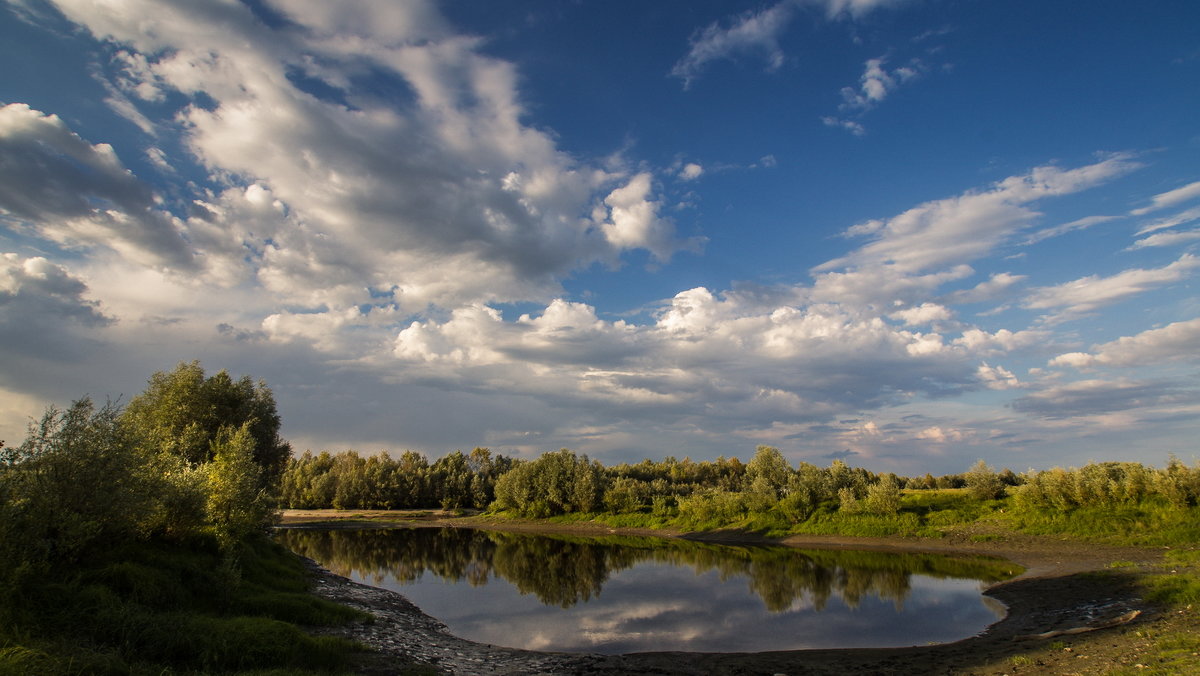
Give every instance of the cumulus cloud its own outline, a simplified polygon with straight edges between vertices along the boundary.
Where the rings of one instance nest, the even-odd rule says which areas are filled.
[[[889,59],[886,55],[866,60],[857,86],[843,87],[840,92],[842,99],[839,109],[849,117],[843,118],[832,116],[822,116],[822,122],[827,126],[843,128],[857,136],[864,136],[867,130],[859,120],[867,112],[877,107],[891,94],[902,86],[921,77],[929,68],[919,58],[913,58],[904,64],[889,70],[885,65]]]
[[[497,311],[485,307],[463,308],[444,321],[417,321],[397,334],[393,353],[407,364],[405,372],[428,382],[432,379],[451,384],[469,383],[475,389],[503,388],[508,392],[542,397],[552,393],[559,404],[617,412],[635,419],[669,412],[676,421],[714,430],[734,422],[745,429],[813,421],[922,394],[932,396],[991,386],[980,379],[973,346],[951,344],[938,334],[899,329],[876,317],[857,315],[838,305],[766,306],[732,295],[719,296],[702,287],[679,293],[646,325],[600,319],[589,305],[557,300],[541,313],[506,322]],[[928,317],[943,315],[932,307],[922,309]],[[1006,380],[999,368],[996,381]]]
[[[884,67],[886,56],[866,60],[858,88],[846,87],[841,90],[843,100],[842,109],[863,111],[872,108],[880,103],[900,86],[918,77],[924,71],[924,65],[918,60],[912,60],[908,64],[889,71]]]
[[[643,172],[632,177],[627,184],[615,189],[604,198],[602,207],[597,210],[595,218],[599,223],[607,242],[617,251],[638,248],[648,249],[659,261],[665,261],[681,248],[696,248],[700,242],[682,243],[675,238],[673,224],[659,215],[660,203],[651,199],[652,191],[651,174]]]
[[[1002,354],[1035,346],[1047,340],[1050,335],[1048,331],[1035,329],[1016,331],[1001,329],[995,332],[988,332],[978,328],[970,328],[963,331],[961,336],[953,341],[955,345],[960,346],[975,355],[988,356]]]
[[[679,170],[678,174],[679,178],[685,181],[689,181],[697,179],[704,173],[704,169],[700,164],[694,163],[687,163]]]
[[[108,247],[147,265],[190,269],[193,265],[189,248],[169,214],[158,209],[153,192],[124,167],[110,144],[90,144],[71,131],[57,115],[43,113],[19,102],[0,107],[0,210],[38,235],[67,247]]]
[[[943,322],[951,320],[953,316],[950,310],[942,305],[927,302],[915,307],[908,308],[889,314],[891,318],[896,319],[910,326],[917,326],[929,324],[935,322]]]
[[[268,27],[245,6],[210,1],[171,5],[143,1],[102,8],[91,3],[64,0],[59,7],[68,18],[118,47],[121,90],[151,100],[169,91],[190,98],[175,117],[183,142],[214,178],[244,189],[259,185],[280,205],[270,223],[258,216],[253,230],[239,216],[237,190],[197,196],[209,213],[187,220],[206,264],[227,273],[256,278],[287,303],[344,309],[375,300],[365,290],[389,290],[391,302],[405,311],[499,300],[548,298],[558,290],[558,279],[571,270],[642,246],[664,261],[688,242],[675,237],[673,224],[660,216],[650,175],[584,165],[558,150],[551,135],[525,125],[513,65],[478,53],[478,39],[454,35],[431,3],[343,3],[335,11],[320,2],[287,1],[271,4],[289,21]],[[588,213],[598,201],[610,211],[599,229]],[[368,75],[387,87],[363,88],[354,83]],[[321,88],[299,86],[301,82],[320,82]],[[389,99],[370,92],[396,91]]]
[[[88,285],[65,268],[42,257],[25,258],[15,253],[0,254],[0,350],[10,362],[32,357],[76,361],[86,352],[85,347],[94,341],[90,333],[113,323],[113,319],[102,312],[98,302],[89,298]]]
[[[977,373],[979,379],[988,389],[997,390],[1003,390],[1017,388],[1022,386],[1019,380],[1011,371],[1000,366],[991,366],[985,362],[978,368]]]
[[[1200,265],[1200,258],[1187,253],[1172,263],[1158,269],[1130,269],[1108,277],[1092,275],[1054,286],[1031,289],[1022,304],[1028,309],[1053,311],[1046,318],[1056,321],[1069,319],[1124,300],[1153,289],[1178,282],[1191,276],[1193,270]]]

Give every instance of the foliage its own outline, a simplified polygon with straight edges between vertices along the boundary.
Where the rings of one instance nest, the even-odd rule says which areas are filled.
[[[245,425],[254,441],[253,458],[262,469],[260,480],[264,488],[274,488],[291,454],[291,446],[279,436],[280,420],[272,392],[264,382],[255,383],[246,375],[236,381],[224,370],[208,378],[199,362],[181,363],[170,373],[157,372],[150,377],[146,391],[130,400],[121,420],[140,448],[152,453],[163,453],[180,457],[193,467],[213,459],[213,443],[224,428],[240,429]]]
[[[424,455],[407,450],[397,460],[382,452],[365,459],[354,451],[345,451],[335,455],[325,452],[315,455],[309,451],[290,460],[281,478],[280,501],[284,506],[305,509],[324,508],[347,509],[475,508],[484,509],[493,503],[496,479],[514,465],[514,461],[506,456],[494,455],[488,448],[475,448],[469,455],[456,451],[430,464]]]
[[[273,510],[270,499],[262,485],[263,468],[255,462],[253,455],[255,441],[251,435],[250,424],[246,423],[236,430],[224,426],[211,443],[213,460],[207,465],[207,511],[209,520],[219,541],[227,547],[244,539],[253,533],[269,520]]]
[[[984,460],[980,459],[967,473],[965,477],[967,489],[971,496],[977,500],[992,500],[1002,497],[1005,493],[1004,484],[1000,477]]]
[[[287,445],[276,437],[279,423],[269,389],[246,378],[235,382],[223,372],[205,380],[198,362],[152,378],[149,389],[123,411],[112,402],[98,407],[85,397],[64,410],[50,407],[19,447],[0,447],[0,673],[127,673],[206,672],[275,667],[320,669],[342,666],[352,645],[340,640],[307,636],[292,623],[318,624],[347,617],[347,611],[307,596],[304,571],[290,554],[264,544],[260,531],[273,517],[272,476]]]
[[[308,636],[295,625],[330,625],[361,617],[358,612],[308,595],[306,574],[296,558],[281,547],[258,538],[242,549],[240,578],[232,584],[218,548],[210,538],[199,537],[186,543],[158,541],[128,543],[82,563],[70,577],[30,580],[0,626],[0,674],[221,672],[273,668],[330,670],[344,667],[358,646],[341,639]]]
[[[154,507],[154,492],[146,458],[132,447],[118,421],[119,409],[110,403],[98,408],[85,397],[64,410],[50,407],[40,421],[30,425],[29,437],[18,447],[0,448],[0,547],[0,582],[9,583],[20,570],[73,564],[101,546],[134,538],[144,530]]]
[[[606,487],[600,464],[591,462],[586,456],[577,456],[568,449],[547,453],[535,461],[518,464],[498,479],[495,486],[496,508],[511,510],[523,516],[541,518],[571,512],[595,512],[601,508]]]
[[[894,475],[886,475],[877,482],[868,487],[867,493],[864,503],[864,511],[868,513],[882,516],[895,514],[899,511],[901,503],[901,494],[898,482]]]

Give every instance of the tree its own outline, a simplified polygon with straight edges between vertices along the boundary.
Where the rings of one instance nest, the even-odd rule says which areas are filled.
[[[209,518],[219,542],[227,548],[269,524],[273,511],[269,497],[262,487],[262,468],[253,457],[255,442],[248,422],[238,428],[224,427],[219,430],[211,449],[213,459],[207,466],[208,493],[207,508]]]
[[[135,449],[118,423],[119,409],[110,402],[98,408],[85,397],[64,410],[51,406],[38,423],[30,425],[28,438],[18,447],[0,447],[0,569],[11,570],[24,563],[32,565],[73,563],[94,548],[115,545],[136,537],[146,529],[154,508],[155,489],[146,458]]]
[[[965,475],[966,486],[970,495],[977,500],[992,500],[1002,497],[1005,491],[1004,484],[1001,479],[984,460],[980,459]]]
[[[886,474],[877,482],[869,486],[863,507],[866,512],[878,515],[893,515],[899,511],[901,503],[901,492],[897,478],[892,474]]]
[[[272,392],[264,382],[253,383],[248,375],[234,381],[225,370],[207,378],[199,361],[180,364],[170,373],[157,372],[150,377],[146,391],[132,399],[121,417],[122,423],[137,445],[151,454],[163,453],[178,456],[193,467],[213,459],[213,443],[224,426],[238,429],[245,426],[253,442],[252,458],[262,469],[260,475],[263,488],[274,490],[291,454],[291,446],[279,436],[280,420]]]
[[[778,449],[769,446],[761,445],[757,448],[756,454],[746,467],[746,481],[751,490],[755,492],[769,493],[773,500],[778,498],[787,485],[792,471],[786,460]]]
[[[601,507],[607,485],[599,464],[593,463],[586,456],[577,456],[568,449],[546,453],[533,462],[516,464],[497,480],[495,487],[496,507],[515,511],[524,516],[539,518],[579,511],[596,511]]]

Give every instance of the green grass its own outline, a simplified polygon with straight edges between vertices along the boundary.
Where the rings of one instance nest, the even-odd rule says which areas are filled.
[[[222,554],[208,541],[198,539],[185,543],[140,543],[114,549],[72,570],[51,571],[12,594],[0,617],[0,674],[88,674],[237,673],[284,669],[275,673],[324,673],[344,671],[361,646],[340,638],[310,636],[297,625],[327,625],[361,617],[361,613],[308,595],[306,571],[293,555],[265,539],[246,544],[234,558]]]
[[[1126,546],[1170,546],[1200,541],[1200,507],[1178,508],[1158,499],[1149,499],[1140,503],[1067,509],[1045,509],[1024,507],[1013,501],[1007,501],[1004,511],[998,511],[989,517],[988,521],[1015,531],[1037,535],[1060,535],[1083,541]]]

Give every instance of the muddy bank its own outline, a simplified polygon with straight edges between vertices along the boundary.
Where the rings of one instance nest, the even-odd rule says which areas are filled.
[[[1123,664],[1134,665],[1135,654],[1121,641],[1129,632],[1162,619],[1142,600],[1129,575],[1098,574],[1115,561],[1150,563],[1160,557],[1154,550],[1088,546],[1073,542],[1020,537],[988,542],[891,538],[798,537],[781,541],[788,546],[944,552],[1004,556],[1028,569],[1019,578],[991,587],[986,593],[1008,606],[1008,616],[979,636],[942,645],[879,649],[838,649],[744,653],[644,653],[613,656],[526,651],[476,643],[450,635],[445,626],[394,592],[358,584],[312,564],[318,595],[364,610],[374,616],[376,621],[339,627],[333,633],[354,638],[378,650],[362,664],[363,673],[382,674],[398,673],[413,663],[429,664],[444,674],[826,674],[983,674],[1022,673],[1013,663],[1032,646],[1051,644],[1064,652],[1049,663],[1031,664],[1025,673],[1098,673]],[[763,541],[743,533],[688,534],[606,528],[592,524],[569,526],[511,522],[491,523],[482,519],[449,519],[439,515],[422,515],[415,523],[382,524],[358,513],[331,525],[324,514],[285,515],[283,526],[359,527],[443,525],[582,534],[638,534],[734,542]],[[1137,613],[1141,613],[1124,624],[1082,633],[1081,628],[1105,625]],[[1089,654],[1075,653],[1076,644]]]

